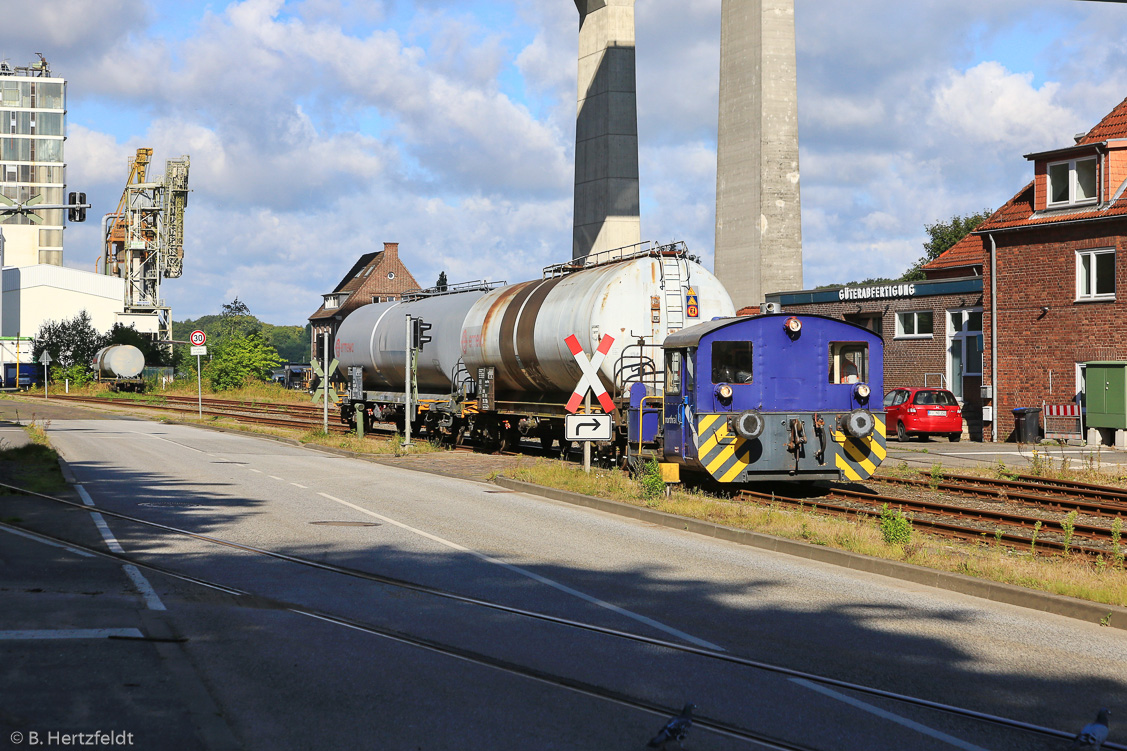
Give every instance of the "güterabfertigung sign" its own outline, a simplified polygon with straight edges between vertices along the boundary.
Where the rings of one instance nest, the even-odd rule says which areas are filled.
[[[909,283],[898,283],[900,284],[881,285],[862,287],[846,287],[839,290],[838,296],[841,301],[852,300],[883,299],[906,297],[912,297],[915,293],[915,284]]]

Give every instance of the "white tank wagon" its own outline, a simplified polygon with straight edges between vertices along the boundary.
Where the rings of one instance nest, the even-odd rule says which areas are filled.
[[[363,393],[349,392],[353,409],[342,409],[342,418],[352,421],[362,402],[370,420],[402,419],[406,350],[406,315],[431,323],[430,340],[419,352],[416,379],[427,428],[462,436],[467,430],[505,443],[519,433],[562,438],[563,406],[583,374],[564,340],[574,334],[590,356],[605,335],[615,340],[599,368],[600,379],[613,396],[622,394],[630,383],[661,369],[660,345],[668,333],[698,322],[735,315],[732,299],[717,278],[686,253],[683,244],[669,246],[646,246],[625,258],[548,267],[542,279],[491,289],[452,290],[397,302],[362,306],[345,319],[338,331],[335,348],[341,375],[348,379],[350,366],[363,369]],[[479,371],[492,375],[488,383],[478,383]],[[486,409],[480,409],[478,391],[484,389]]]
[[[108,382],[115,388],[138,388],[144,383],[140,377],[145,367],[145,359],[141,350],[134,346],[125,344],[115,344],[100,349],[93,358],[91,365],[99,381]]]

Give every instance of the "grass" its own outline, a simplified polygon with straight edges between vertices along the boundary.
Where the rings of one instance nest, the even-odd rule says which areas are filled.
[[[145,393],[111,392],[107,384],[92,383],[79,387],[71,386],[70,395],[94,397],[125,401],[150,402],[158,402],[162,396],[167,395],[186,397],[194,397],[198,394],[196,380],[180,379],[171,382],[164,388],[152,381]],[[214,398],[253,402],[311,404],[311,397],[307,392],[284,388],[277,383],[253,382],[241,388],[223,391],[213,391],[204,382],[202,397],[207,398]]]
[[[1091,560],[1081,555],[1034,556],[1027,550],[1018,551],[999,545],[985,534],[979,544],[955,542],[914,532],[907,543],[893,544],[886,542],[877,520],[860,517],[848,519],[817,513],[816,507],[798,510],[771,505],[764,506],[734,502],[698,491],[674,490],[671,495],[645,498],[640,482],[614,470],[599,470],[587,475],[582,470],[553,461],[540,461],[504,472],[505,476],[535,484],[601,497],[728,526],[839,549],[887,560],[894,560],[1111,605],[1127,606],[1127,575],[1121,557],[1115,560]]]
[[[16,448],[0,445],[0,481],[36,492],[48,494],[60,491],[66,488],[67,484],[62,474],[57,453],[50,446],[46,432],[47,423],[43,423],[33,420],[23,428],[31,441],[28,445]],[[12,494],[6,488],[0,488],[0,494]]]

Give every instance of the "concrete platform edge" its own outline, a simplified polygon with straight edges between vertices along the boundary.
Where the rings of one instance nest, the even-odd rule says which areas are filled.
[[[749,546],[950,591],[965,595],[1040,611],[1097,624],[1110,616],[1107,626],[1127,630],[1127,608],[1091,602],[959,574],[934,570],[911,564],[881,559],[803,542],[725,526],[614,501],[546,487],[498,476],[493,482],[501,487],[627,517]]]

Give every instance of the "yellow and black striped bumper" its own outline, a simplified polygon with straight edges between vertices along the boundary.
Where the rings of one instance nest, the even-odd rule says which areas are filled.
[[[753,460],[751,455],[753,450],[758,448],[758,441],[746,440],[730,429],[725,415],[714,414],[698,416],[697,433],[697,458],[711,476],[721,482],[732,482],[744,471]]]
[[[872,476],[887,454],[886,443],[886,426],[880,415],[874,413],[874,430],[868,437],[860,439],[849,436],[839,430],[833,430],[834,463],[845,479],[852,481],[865,480]]]

